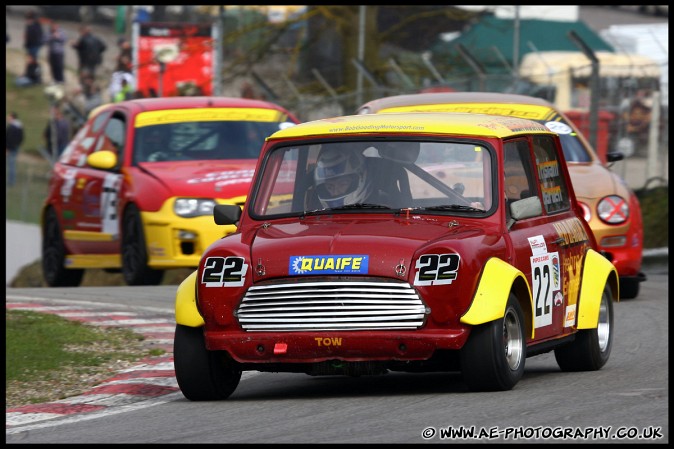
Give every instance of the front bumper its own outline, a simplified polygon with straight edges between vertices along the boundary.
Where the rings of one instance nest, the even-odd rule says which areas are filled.
[[[236,231],[236,225],[216,225],[212,215],[187,218],[177,216],[173,211],[173,200],[165,202],[162,208],[156,212],[142,212],[149,266],[156,269],[161,269],[191,267],[197,267],[202,255],[206,248],[219,239]]]
[[[457,350],[464,346],[470,330],[466,327],[458,329],[399,331],[312,332],[274,333],[244,332],[221,332],[205,331],[206,349],[227,351],[238,363],[316,363],[331,360],[339,360],[352,362],[369,361],[406,361],[430,359],[437,350]]]

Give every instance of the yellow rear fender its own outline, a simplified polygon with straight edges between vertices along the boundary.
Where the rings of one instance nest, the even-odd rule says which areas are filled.
[[[196,285],[197,271],[195,271],[182,281],[177,290],[175,306],[175,315],[176,323],[190,327],[199,327],[204,326],[205,322],[198,310],[196,300]]]
[[[488,260],[480,277],[479,284],[472,302],[469,308],[459,321],[465,324],[477,325],[492,321],[503,317],[508,299],[511,291],[516,294],[525,315],[526,327],[531,330],[532,338],[534,334],[531,317],[533,316],[533,305],[530,287],[523,273],[511,265],[495,257]]]
[[[578,316],[577,329],[591,329],[596,328],[598,324],[600,305],[604,288],[607,283],[611,286],[612,300],[617,302],[619,299],[619,284],[617,271],[615,267],[609,260],[593,249],[589,249],[586,253],[584,260],[582,275],[582,279],[578,307]]]

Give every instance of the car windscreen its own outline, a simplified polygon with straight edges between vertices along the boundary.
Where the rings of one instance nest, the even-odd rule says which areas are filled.
[[[252,194],[251,215],[255,217],[285,216],[319,213],[389,213],[393,210],[414,209],[421,213],[442,214],[471,214],[475,216],[486,216],[494,206],[494,154],[483,142],[466,141],[431,141],[381,139],[369,141],[340,141],[276,147],[267,154]]]
[[[204,160],[220,160],[257,159],[265,139],[267,137],[280,129],[280,122],[228,121],[190,121],[137,127],[135,131],[133,153],[134,163],[149,162]]]
[[[580,139],[577,132],[567,123],[562,118],[558,116],[556,121],[546,120],[537,120],[538,122],[543,124],[549,129],[559,135],[563,150],[564,156],[567,162],[591,162],[591,157],[583,143]]]

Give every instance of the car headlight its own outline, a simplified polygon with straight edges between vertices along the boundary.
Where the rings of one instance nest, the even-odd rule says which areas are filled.
[[[600,219],[607,224],[621,224],[628,220],[629,214],[629,207],[627,201],[616,195],[611,195],[602,199],[597,206],[597,212]]]
[[[177,198],[174,204],[174,212],[179,216],[186,218],[211,215],[213,214],[213,210],[216,203],[214,200],[210,199],[188,198]]]

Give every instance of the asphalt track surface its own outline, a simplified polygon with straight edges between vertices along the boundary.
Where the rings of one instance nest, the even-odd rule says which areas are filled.
[[[296,374],[245,372],[239,387],[230,400],[220,402],[190,403],[180,394],[173,367],[172,343],[175,323],[172,309],[176,286],[103,288],[93,287],[50,289],[6,289],[6,308],[50,313],[93,325],[126,327],[142,334],[147,344],[167,351],[164,355],[141,360],[136,365],[117,373],[84,394],[53,402],[6,409],[6,434],[8,443],[71,442],[118,442],[111,434],[116,426],[131,427],[128,436],[119,436],[119,442],[188,441],[184,426],[211,410],[233,413],[230,423],[215,424],[217,414],[206,420],[217,427],[210,430],[203,428],[203,442],[330,442],[333,437],[342,442],[396,442],[421,441],[420,436],[390,433],[391,423],[405,418],[404,406],[421,410],[424,401],[429,400],[428,407],[437,407],[434,417],[462,423],[451,410],[463,410],[477,422],[504,425],[519,416],[521,423],[553,423],[571,428],[596,427],[601,423],[638,429],[657,428],[662,437],[651,443],[668,441],[668,267],[666,263],[649,266],[649,280],[642,285],[642,294],[636,299],[615,304],[616,322],[616,342],[608,365],[596,373],[560,373],[550,353],[527,359],[525,377],[512,392],[497,394],[471,393],[465,392],[459,377],[447,377],[438,383],[439,375],[431,374],[419,385],[416,375],[395,373],[381,376],[315,378]],[[379,403],[368,419],[382,419],[379,430],[371,434],[335,436],[337,422],[346,427],[358,427],[358,407],[368,407],[367,394]],[[327,428],[309,430],[304,424],[297,423],[283,413],[284,403],[289,407],[306,407],[335,415]],[[261,414],[260,419],[278,427],[297,426],[297,440],[287,440],[285,432],[277,433],[266,431],[237,433],[244,424],[236,421],[250,419],[251,408]],[[480,407],[481,402],[490,403],[500,396],[514,407],[530,410],[513,410],[511,418],[489,421],[493,410]],[[438,402],[443,398],[461,405],[446,410]],[[353,411],[333,408],[333,401],[349,407],[359,404]],[[186,413],[185,422],[175,427],[175,414]],[[410,416],[411,420],[421,426],[419,419]],[[94,436],[87,422],[97,429]],[[138,431],[148,425],[147,434]],[[390,413],[392,422],[383,417]],[[540,416],[530,414],[539,409]]]

